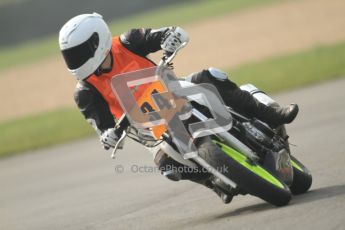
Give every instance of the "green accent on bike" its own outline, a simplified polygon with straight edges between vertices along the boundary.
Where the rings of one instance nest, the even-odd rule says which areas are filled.
[[[304,172],[302,168],[297,164],[299,163],[294,162],[291,158],[291,162],[292,166],[302,172]]]
[[[222,150],[230,157],[252,172],[264,179],[270,183],[280,188],[284,189],[284,185],[275,177],[263,168],[260,166],[256,164],[252,164],[248,163],[248,158],[242,154],[222,143],[215,140],[213,140],[216,144],[220,145]]]

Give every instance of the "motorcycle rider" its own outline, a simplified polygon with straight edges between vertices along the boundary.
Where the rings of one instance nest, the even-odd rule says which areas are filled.
[[[76,90],[74,95],[75,101],[84,117],[93,127],[99,135],[101,143],[105,149],[113,148],[117,142],[118,136],[115,128],[115,119],[119,119],[123,113],[121,106],[112,92],[110,85],[110,78],[118,74],[155,66],[154,62],[147,58],[148,54],[161,50],[166,54],[172,53],[180,44],[189,39],[187,34],[181,27],[166,27],[158,29],[132,29],[118,36],[112,37],[110,30],[100,14],[95,13],[78,15],[69,20],[61,29],[59,33],[59,43],[61,51],[69,71],[77,80]],[[215,68],[209,68],[193,74],[185,79],[194,83],[210,83],[216,86],[225,103],[237,111],[259,119],[274,127],[292,122],[298,113],[298,107],[295,103],[283,108],[275,108],[266,106],[260,103],[249,93],[240,89],[234,82],[230,81],[225,73]],[[155,157],[155,162],[165,175],[171,180],[188,179],[203,184],[212,189],[220,196],[224,203],[229,203],[233,196],[222,189],[218,182],[206,175],[192,175],[185,173],[177,176],[172,172],[164,171],[166,165],[174,165],[181,168],[181,165],[160,150]],[[137,88],[133,94],[137,98],[145,89],[144,85]]]

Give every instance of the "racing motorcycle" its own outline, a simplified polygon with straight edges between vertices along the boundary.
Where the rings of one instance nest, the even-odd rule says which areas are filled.
[[[158,76],[162,76],[162,72],[167,71],[171,75],[170,63],[180,49],[187,44],[183,43],[175,52],[168,57],[163,58],[158,66],[150,70],[142,70],[114,77],[111,82],[114,94],[119,98],[131,98],[129,105],[120,101],[121,107],[131,106],[117,123],[116,127],[120,133],[120,137],[111,156],[115,159],[115,153],[124,146],[124,140],[128,137],[142,144],[154,153],[161,150],[178,162],[190,168],[197,169],[205,169],[216,178],[224,183],[223,189],[234,195],[243,195],[248,194],[258,197],[275,206],[283,206],[289,203],[291,196],[307,192],[312,185],[312,177],[310,171],[298,160],[291,154],[285,128],[281,126],[274,129],[265,123],[255,118],[250,118],[238,113],[231,108],[222,104],[220,114],[214,114],[207,102],[201,97],[197,97],[191,93],[182,95],[184,102],[189,105],[189,112],[184,112],[185,117],[181,124],[174,123],[169,126],[177,126],[181,129],[190,131],[191,123],[206,124],[213,120],[215,115],[225,115],[227,123],[222,129],[209,129],[205,132],[200,132],[196,135],[192,134],[176,138],[176,127],[170,127],[157,117],[157,113],[161,108],[157,102],[157,95],[166,93],[167,89],[171,90],[175,87],[168,87]],[[241,86],[241,89],[250,92],[258,101],[269,106],[280,106],[274,100],[251,84]],[[194,83],[174,79],[171,84],[185,92],[193,91]],[[131,94],[135,86],[142,83],[149,84],[139,98],[135,99]],[[138,76],[146,75],[149,80],[146,82]],[[186,151],[186,145],[189,149],[192,144],[195,151]],[[127,89],[127,96],[118,92]],[[168,115],[172,119],[172,113],[168,111]],[[146,120],[140,118],[147,115]],[[138,118],[135,123],[133,116]],[[141,127],[138,123],[147,125]],[[226,167],[228,170],[218,170]],[[171,102],[169,96],[166,100]]]

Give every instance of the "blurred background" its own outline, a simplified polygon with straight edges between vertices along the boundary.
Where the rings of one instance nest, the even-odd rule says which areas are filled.
[[[340,154],[345,154],[344,135],[340,133],[336,135],[337,141],[328,140],[322,133],[333,133],[337,126],[328,127],[332,120],[344,125],[344,111],[332,112],[345,107],[343,91],[345,71],[345,0],[179,0],[97,0],[0,0],[0,150],[0,179],[2,188],[0,192],[0,229],[28,229],[26,224],[34,229],[52,229],[50,225],[54,220],[59,222],[55,227],[93,229],[93,223],[82,224],[100,210],[98,228],[105,229],[103,225],[119,223],[119,219],[113,220],[111,214],[116,206],[116,213],[125,213],[121,222],[124,230],[134,219],[146,224],[146,212],[136,214],[133,207],[145,209],[151,201],[158,202],[166,192],[163,188],[169,188],[174,195],[185,190],[159,180],[153,176],[139,175],[137,185],[143,186],[139,195],[135,192],[139,189],[129,182],[134,180],[131,174],[124,177],[120,184],[128,189],[118,190],[119,182],[113,182],[114,176],[108,158],[94,153],[102,152],[95,133],[85,121],[74,103],[73,96],[76,80],[68,73],[58,47],[58,32],[65,22],[75,15],[96,12],[103,15],[109,25],[114,36],[133,28],[156,28],[175,25],[183,27],[190,34],[190,43],[178,55],[174,61],[175,72],[181,77],[211,66],[222,69],[228,73],[230,79],[239,84],[251,83],[263,90],[278,96],[284,103],[295,102],[301,103],[301,112],[296,125],[292,129],[292,136],[301,137],[296,142],[302,142],[302,150],[311,154],[306,157],[314,168],[320,170],[320,178],[327,169],[319,163],[331,160],[325,156],[309,157],[314,153],[328,152],[325,143],[339,148],[333,151],[335,158],[330,164],[333,170],[331,175],[319,180],[319,185],[336,184],[333,180],[341,181],[344,170],[331,164],[344,161]],[[305,204],[289,209],[280,209],[280,216],[300,216],[305,205],[313,205],[314,200],[345,194],[345,187],[341,185],[318,192]],[[344,203],[343,195],[329,208],[334,212],[328,221],[320,222],[323,212],[304,218],[306,225],[316,223],[318,229],[325,229],[332,223],[338,230],[341,211],[335,214],[335,208]],[[178,206],[180,201],[193,200],[189,203],[194,211],[189,213],[191,219],[196,218],[193,213],[200,204],[207,211],[210,204],[201,204],[200,200],[209,196],[197,192],[197,198],[188,195],[170,201],[170,207]],[[130,155],[140,151],[140,146],[132,145],[123,155],[122,162],[152,163],[152,159]],[[180,229],[180,223],[161,214],[172,211],[159,206],[148,213],[154,217],[158,212],[163,220]],[[264,225],[269,219],[275,227],[283,225],[272,220],[272,212],[266,211],[266,218],[260,218]],[[124,208],[110,202],[115,192],[122,199]],[[186,228],[194,223],[186,221],[181,213],[174,213]],[[334,84],[326,90],[322,88],[314,92],[311,87]],[[161,193],[159,199],[150,193],[151,189],[148,184]],[[158,62],[162,52],[150,55],[154,61]],[[239,208],[238,212],[229,214],[235,216],[250,210]],[[253,205],[257,211],[266,210],[266,206]],[[331,112],[323,114],[318,111],[328,106]],[[240,219],[237,223],[241,226],[250,222]],[[323,130],[313,132],[315,125]],[[221,212],[226,212],[218,207],[212,207]],[[148,225],[147,229],[153,229],[154,225]],[[41,214],[47,219],[38,219]],[[303,147],[303,141],[309,145]],[[86,194],[79,188],[85,188]],[[287,222],[285,230],[290,227]],[[88,202],[95,206],[87,206]],[[208,219],[208,213],[203,214]],[[311,117],[319,120],[312,121]]]
[[[1,35],[0,44],[1,47],[8,46],[13,46],[30,41],[55,35],[61,26],[69,19],[79,14],[85,13],[100,12],[106,21],[111,21],[135,15],[159,8],[170,6],[174,4],[179,4],[185,2],[191,2],[194,0],[181,1],[183,0],[168,0],[164,1],[154,0],[143,0],[121,1],[117,0],[113,1],[103,0],[96,1],[86,0],[75,0],[71,1],[65,0],[60,1],[46,0],[1,0],[0,20],[7,23],[1,23],[0,27],[1,31],[7,31]]]

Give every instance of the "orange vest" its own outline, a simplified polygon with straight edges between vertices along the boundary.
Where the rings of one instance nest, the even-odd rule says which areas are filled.
[[[120,37],[114,37],[112,43],[113,67],[110,73],[103,73],[101,76],[91,75],[86,81],[95,87],[102,96],[106,101],[109,107],[111,112],[115,118],[119,119],[123,113],[121,106],[112,91],[110,83],[112,77],[119,74],[138,70],[155,66],[152,62],[145,58],[135,54],[123,46],[120,41]],[[148,85],[142,85],[134,92],[134,96],[137,100],[143,92],[144,92]]]

